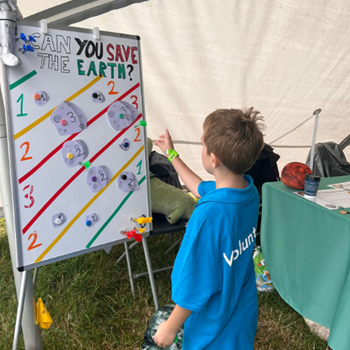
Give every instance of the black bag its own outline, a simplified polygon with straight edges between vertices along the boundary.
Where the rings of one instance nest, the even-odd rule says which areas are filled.
[[[152,151],[149,157],[150,176],[156,176],[164,182],[181,189],[181,186],[178,175],[173,166],[168,160],[166,156],[158,153],[156,151]]]
[[[264,146],[257,160],[253,166],[245,173],[251,176],[256,187],[259,193],[261,199],[261,193],[262,185],[266,182],[271,182],[280,181],[279,171],[278,169],[277,162],[281,156],[273,152],[273,148],[268,144],[264,144]]]
[[[322,177],[329,177],[349,175],[350,173],[350,164],[347,160],[340,146],[334,142],[326,142],[324,143],[316,143],[315,148],[313,170],[313,174]],[[311,149],[306,159],[306,163],[309,167],[310,165]]]

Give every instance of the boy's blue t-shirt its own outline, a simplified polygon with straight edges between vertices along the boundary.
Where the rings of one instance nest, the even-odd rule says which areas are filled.
[[[251,177],[244,175],[249,187],[242,189],[225,188],[217,189],[214,181],[202,182],[197,189],[201,197],[188,223],[185,236],[175,262],[172,277],[172,298],[175,303],[184,308],[193,311],[185,323],[183,343],[183,350],[216,350],[220,349],[237,350],[252,350],[257,326],[258,306],[254,267],[252,256],[256,234],[259,205],[259,197]]]

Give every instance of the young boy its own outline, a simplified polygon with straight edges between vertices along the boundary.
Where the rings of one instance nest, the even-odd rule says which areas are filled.
[[[221,349],[236,350],[252,350],[257,326],[258,307],[254,268],[252,257],[256,233],[259,205],[259,197],[251,177],[243,174],[250,169],[257,159],[264,144],[262,130],[264,126],[258,123],[263,117],[257,117],[258,113],[251,108],[245,111],[220,109],[212,113],[204,120],[202,142],[202,161],[206,171],[215,176],[215,181],[203,181],[189,169],[177,154],[168,130],[155,143],[165,154],[170,154],[169,159],[187,187],[196,197],[201,198],[188,223],[185,236],[175,262],[172,277],[172,298],[176,305],[168,320],[160,324],[154,340],[157,345],[164,348],[172,344],[181,325],[185,322],[182,350],[217,350]]]

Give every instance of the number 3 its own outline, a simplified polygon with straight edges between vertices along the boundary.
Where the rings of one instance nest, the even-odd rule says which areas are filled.
[[[33,191],[33,187],[32,185],[28,185],[24,187],[23,190],[24,192],[27,189],[29,189],[29,193],[25,194],[24,197],[30,200],[30,203],[26,205],[23,206],[26,208],[31,208],[34,204],[34,197],[32,195]]]
[[[136,95],[133,95],[129,97],[135,100],[131,103],[136,107],[134,108],[138,109],[138,105],[137,100],[138,100]]]

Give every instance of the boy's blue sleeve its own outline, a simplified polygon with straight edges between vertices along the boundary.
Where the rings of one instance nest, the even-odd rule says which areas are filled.
[[[186,233],[179,252],[176,259],[172,276],[172,298],[175,303],[184,308],[192,311],[197,312],[203,309],[212,295],[218,292],[222,289],[222,273],[217,258],[214,256],[213,247],[209,247],[205,239],[208,229],[210,230],[210,223],[203,219],[201,224],[198,219],[194,224],[192,219],[192,226],[195,230]]]
[[[202,197],[212,191],[215,190],[216,186],[215,182],[213,181],[203,181],[198,185],[198,189],[197,189],[200,196]]]

